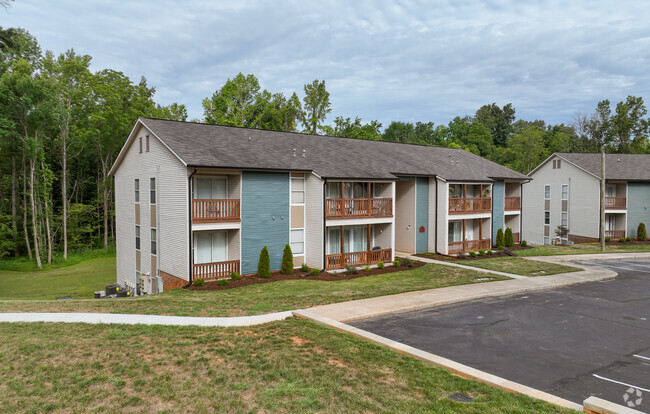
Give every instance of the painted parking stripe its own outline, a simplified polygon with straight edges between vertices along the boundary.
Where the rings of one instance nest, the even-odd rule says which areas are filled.
[[[607,381],[614,383],[615,383],[640,390],[647,392],[650,392],[650,389],[647,389],[630,384],[618,381],[600,376],[596,374],[592,374],[594,377]]]
[[[650,357],[641,356],[641,355],[634,354],[633,356],[638,358],[650,361]]]

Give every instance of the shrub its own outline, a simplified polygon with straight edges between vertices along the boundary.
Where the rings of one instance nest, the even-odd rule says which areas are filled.
[[[501,250],[502,249],[504,248],[504,238],[503,229],[499,228],[497,234],[496,239],[496,243],[497,249]]]
[[[270,262],[268,250],[265,245],[261,251],[259,258],[257,273],[259,278],[271,278],[270,267]]]
[[[198,287],[199,286],[203,286],[204,284],[204,279],[200,278],[195,280],[194,279],[193,285]]]
[[[233,280],[237,280],[241,279],[241,275],[240,274],[236,272],[232,272],[231,275],[231,279]]]
[[[384,263],[385,262],[381,261],[377,263],[377,266],[379,269],[383,269],[384,267]]]
[[[364,269],[367,273],[368,272],[371,270],[371,267],[368,265],[366,265]]]
[[[483,256],[485,252],[484,249],[479,249],[478,254],[479,256]]]
[[[605,240],[606,242],[610,242],[611,240],[611,238],[610,237],[606,237]]]
[[[646,227],[644,223],[639,223],[637,230],[637,239],[640,241],[646,241],[647,239]]]
[[[218,287],[219,286],[228,286],[229,283],[228,280],[224,279],[222,279],[217,282]]]
[[[527,245],[527,244],[526,240],[522,240],[520,244],[521,244],[522,247],[526,247]]]
[[[470,251],[469,254],[471,257],[476,257],[476,252],[474,251]]]
[[[309,272],[309,268],[307,264],[305,263],[304,262],[301,266],[301,271],[304,272]]]
[[[625,238],[626,243],[627,242],[630,242],[631,240],[631,236],[630,238],[629,236]]]
[[[396,259],[396,260],[393,261],[393,266],[395,267],[399,267],[400,265],[400,261]]]
[[[358,272],[358,271],[357,267],[353,266],[346,265],[345,268],[345,273],[349,275],[352,274],[357,274]]]
[[[619,241],[621,243],[625,243],[626,239],[624,238],[620,238]]]
[[[315,269],[311,269],[310,274],[312,276],[318,276],[320,272],[319,271],[318,269],[314,268]]]
[[[504,239],[504,243],[506,247],[512,247],[514,246],[514,242],[512,230],[510,227],[506,228]]]
[[[399,260],[401,260],[400,262],[402,266],[413,267],[414,261],[408,258],[402,258]]]
[[[486,251],[487,255],[493,255],[493,251],[490,249],[489,249]]]
[[[294,269],[293,260],[293,255],[289,244],[286,244],[284,249],[282,262],[281,273],[286,274],[284,275],[289,275],[293,274]]]

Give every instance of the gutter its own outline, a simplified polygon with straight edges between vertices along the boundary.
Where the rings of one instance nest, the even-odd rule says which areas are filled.
[[[194,168],[193,172],[188,176],[188,200],[189,232],[189,282],[185,285],[181,288],[187,288],[192,284],[193,280],[193,256],[192,217],[192,177],[197,173],[197,168]]]

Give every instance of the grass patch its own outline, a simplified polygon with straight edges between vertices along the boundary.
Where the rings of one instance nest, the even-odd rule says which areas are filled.
[[[177,289],[160,294],[142,297],[98,300],[52,301],[24,302],[0,301],[0,312],[93,312],[116,313],[153,314],[191,316],[234,316],[251,315],[309,307],[319,305],[420,290],[473,283],[478,283],[477,279],[486,277],[490,280],[502,280],[507,278],[442,265],[429,264],[410,270],[339,281],[317,281],[306,278],[299,280],[287,280],[264,284],[251,285],[229,290],[205,291],[192,291]]]
[[[562,255],[585,254],[592,254],[601,253],[599,243],[576,243],[576,244],[564,246],[542,245],[536,245],[529,249],[517,250],[513,252],[518,256],[541,256]],[[617,253],[650,252],[650,244],[611,245],[607,244],[605,253]]]
[[[116,277],[116,262],[113,254],[106,257],[87,259],[80,263],[60,267],[34,271],[18,271],[0,270],[0,299],[29,300],[35,299],[50,300],[60,296],[70,296],[77,299],[88,299],[93,297],[94,291],[104,289],[106,285],[115,283]]]
[[[0,357],[6,362],[0,365],[0,412],[374,412],[502,413],[507,412],[569,413],[569,410],[462,378],[420,361],[308,321],[294,319],[248,328],[224,328],[92,325],[88,324],[0,324]],[[459,403],[445,397],[454,392],[461,392],[476,398],[471,404]]]
[[[526,276],[534,276],[549,275],[569,272],[580,271],[583,269],[563,265],[541,262],[515,257],[502,257],[498,258],[470,261],[465,261],[461,264],[480,268]]]
[[[108,249],[85,249],[77,251],[73,251],[69,252],[67,261],[64,259],[61,252],[54,252],[53,257],[52,264],[43,263],[42,268],[39,270],[35,261],[29,261],[27,257],[23,256],[15,258],[5,258],[0,261],[0,271],[5,270],[24,272],[41,271],[46,271],[75,265],[91,259],[112,257],[114,260],[116,252],[115,247],[110,245]]]

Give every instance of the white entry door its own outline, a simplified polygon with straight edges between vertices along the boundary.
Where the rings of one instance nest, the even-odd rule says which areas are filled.
[[[194,246],[194,261],[196,264],[207,263],[211,263],[227,261],[228,256],[227,245],[228,247],[227,235],[227,231],[218,231],[214,232],[199,232],[195,233]]]
[[[194,189],[196,199],[227,199],[227,179],[224,177],[196,177],[196,184]]]

